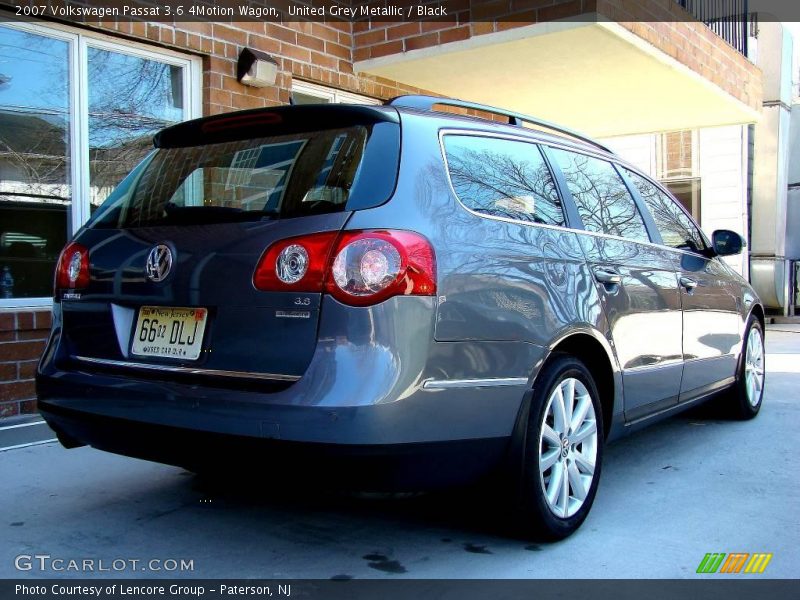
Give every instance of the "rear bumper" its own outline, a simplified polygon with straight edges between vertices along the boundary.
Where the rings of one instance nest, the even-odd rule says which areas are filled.
[[[434,448],[484,447],[473,461],[476,468],[498,459],[498,451],[512,435],[533,366],[542,361],[543,348],[523,342],[433,342],[433,298],[401,296],[369,308],[352,309],[326,297],[317,346],[308,368],[298,381],[234,380],[210,375],[181,375],[158,369],[140,372],[73,361],[61,340],[58,318],[37,374],[37,391],[41,413],[54,428],[76,441],[114,452],[183,465],[192,457],[216,454],[215,443],[230,448],[231,462],[248,460],[250,450],[258,457],[274,448],[289,448],[289,454],[304,455],[303,444],[315,455],[355,454],[359,457],[400,454],[420,466],[441,464],[427,454]],[[469,466],[458,450],[444,450],[459,471]]]
[[[257,476],[311,477],[313,482],[369,490],[401,490],[422,489],[470,482],[502,465],[526,388],[522,386],[429,389],[419,384],[408,396],[384,403],[338,406],[325,404],[325,397],[313,399],[300,393],[298,383],[277,391],[238,390],[169,381],[149,381],[105,373],[57,370],[37,376],[40,413],[67,446],[85,444],[110,452],[183,467],[196,471],[208,468],[227,472],[238,466]]]
[[[207,471],[248,477],[274,485],[300,483],[374,491],[427,489],[468,483],[491,473],[503,464],[509,445],[507,437],[431,443],[349,445],[296,442],[216,433],[146,423],[85,413],[46,403],[40,412],[66,445],[73,445],[77,441],[113,453],[182,467],[197,472]]]
[[[39,404],[45,411],[68,410],[76,414],[236,436],[299,442],[353,445],[375,445],[421,443],[510,437],[534,366],[541,361],[545,349],[525,342],[433,342],[433,298],[395,297],[373,307],[354,309],[325,297],[318,341],[311,362],[298,382],[232,379],[195,375],[180,375],[155,368],[149,372],[135,372],[72,361],[61,337],[60,319],[55,318],[53,332],[36,376]],[[446,387],[458,381],[467,387]]]
[[[375,382],[364,376],[355,382],[353,393],[360,396],[358,404],[352,397],[347,405],[334,403],[334,397],[310,394],[300,382],[276,389],[235,389],[167,380],[148,380],[137,377],[92,371],[74,369],[40,372],[37,378],[38,405],[45,415],[68,411],[75,419],[97,417],[122,420],[134,424],[162,426],[248,438],[270,439],[297,442],[351,445],[391,445],[510,437],[526,390],[526,385],[442,389],[428,388],[421,382],[406,391],[406,395],[389,401],[369,403]]]

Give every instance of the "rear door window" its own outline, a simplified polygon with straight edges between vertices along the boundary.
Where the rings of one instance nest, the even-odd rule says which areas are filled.
[[[639,242],[649,242],[650,240],[643,218],[625,184],[612,164],[606,161],[579,153],[553,148],[552,153],[562,171],[585,228],[590,231],[616,236]]]
[[[468,208],[479,213],[533,223],[561,226],[565,225],[564,211],[551,174],[538,146],[527,142],[488,137],[457,135],[448,135],[443,138],[451,183],[458,198]]]
[[[638,190],[641,197],[651,214],[662,238],[663,244],[675,248],[696,251],[703,250],[706,246],[701,233],[688,216],[675,201],[651,182],[634,172],[624,169],[626,175]]]

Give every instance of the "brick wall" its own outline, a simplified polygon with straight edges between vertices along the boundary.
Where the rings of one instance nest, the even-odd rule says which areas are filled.
[[[51,324],[51,313],[48,309],[38,311],[0,312],[0,419],[27,414],[36,413],[34,378],[38,359],[44,348]]]
[[[381,99],[409,93],[422,93],[422,90],[377,77],[355,75],[353,68],[353,25],[349,22],[314,23],[310,22],[289,22],[281,24],[260,22],[221,23],[189,22],[175,24],[135,22],[85,24],[92,29],[203,57],[203,115],[215,114],[236,110],[285,104],[289,102],[293,78],[303,80]],[[236,65],[240,50],[245,46],[269,53],[279,64],[279,73],[275,87],[255,88],[240,84],[236,78]]]
[[[467,13],[454,13],[455,18],[421,23],[380,23],[356,22],[353,32],[353,60],[357,62],[432,47],[538,23],[594,13],[619,24],[640,38],[720,87],[726,92],[756,110],[761,108],[761,75],[757,67],[702,23],[685,19],[690,18],[674,0],[523,0],[512,5],[520,8],[509,14],[505,2],[487,2],[481,5],[486,22],[467,22]],[[495,21],[489,20],[498,11],[502,11]],[[503,21],[513,14],[515,21]],[[477,18],[473,9],[472,18]]]
[[[617,22],[630,31],[730,94],[755,110],[761,111],[762,91],[762,79],[760,69],[703,24],[696,21],[674,20],[685,17],[686,13],[674,0],[655,0],[645,3],[640,0],[597,0],[598,12]]]
[[[358,61],[426,48],[520,27],[595,12],[597,0],[520,0],[510,4],[501,0],[488,0],[483,3],[473,5],[468,13],[469,3],[463,2],[463,10],[452,10],[448,17],[419,23],[402,23],[396,22],[372,23],[365,21],[356,22],[354,26],[354,61]]]

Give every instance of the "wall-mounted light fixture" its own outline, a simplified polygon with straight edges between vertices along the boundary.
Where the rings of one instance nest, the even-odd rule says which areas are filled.
[[[266,87],[274,85],[276,81],[278,72],[278,63],[269,55],[260,51],[248,48],[244,48],[240,53],[237,66],[237,80],[244,85],[256,87]]]

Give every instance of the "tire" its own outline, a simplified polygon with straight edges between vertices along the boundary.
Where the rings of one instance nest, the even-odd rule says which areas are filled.
[[[720,398],[719,406],[726,416],[741,420],[748,420],[757,416],[762,405],[765,383],[765,370],[764,332],[759,320],[751,315],[748,320],[743,339],[743,344],[736,375],[736,380],[732,387]]]
[[[549,360],[537,378],[532,397],[523,452],[520,480],[518,485],[516,519],[526,535],[545,540],[559,540],[567,537],[576,531],[587,517],[595,497],[600,477],[604,443],[602,410],[596,385],[590,372],[580,360],[566,354],[556,354]],[[566,416],[572,414],[576,428],[566,424]],[[574,437],[576,431],[581,437],[581,441],[573,445]],[[584,419],[578,420],[578,411],[584,413]],[[562,411],[560,398],[567,400]]]

